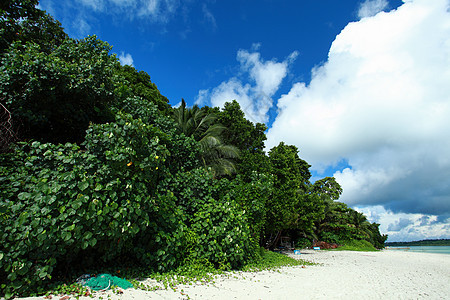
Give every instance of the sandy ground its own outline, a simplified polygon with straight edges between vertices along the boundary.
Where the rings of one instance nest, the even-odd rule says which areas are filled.
[[[143,290],[127,289],[120,296],[109,291],[94,294],[94,299],[232,299],[419,299],[423,298],[432,299],[450,299],[450,255],[405,252],[392,250],[386,250],[378,252],[318,251],[304,250],[301,255],[291,255],[294,257],[317,263],[319,265],[300,267],[302,266],[284,268],[278,271],[266,271],[254,273],[236,273],[216,279],[214,283],[203,285],[188,285],[178,286],[177,292],[171,289],[148,292]],[[42,296],[32,298],[22,298],[28,300],[43,299]],[[80,299],[93,299],[88,297],[80,297]],[[59,295],[51,299],[61,299]]]

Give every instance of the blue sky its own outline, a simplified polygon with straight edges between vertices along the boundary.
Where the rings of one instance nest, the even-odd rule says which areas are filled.
[[[450,25],[449,2],[445,0],[284,1],[266,0],[255,1],[139,0],[41,0],[39,6],[59,20],[71,37],[80,38],[93,34],[110,43],[121,61],[147,72],[172,105],[177,105],[183,97],[189,104],[222,106],[225,101],[237,99],[249,120],[269,125],[267,149],[282,141],[300,148],[300,156],[310,163],[315,178],[334,175],[344,190],[341,200],[381,224],[381,231],[390,235],[390,241],[430,238],[450,238],[450,118]]]

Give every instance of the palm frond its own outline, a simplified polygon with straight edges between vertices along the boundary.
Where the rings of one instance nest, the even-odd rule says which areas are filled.
[[[186,108],[186,102],[182,98],[182,103],[178,108],[174,109],[172,116],[179,130],[187,136],[191,136],[199,142],[201,151],[201,159],[206,168],[211,168],[215,175],[233,174],[236,170],[233,159],[239,158],[239,149],[230,145],[224,145],[220,137],[227,128],[220,124],[215,124],[217,116],[211,113],[209,114],[195,105],[191,108]]]

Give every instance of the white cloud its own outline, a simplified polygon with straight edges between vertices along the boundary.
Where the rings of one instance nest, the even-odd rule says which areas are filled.
[[[216,19],[215,18],[211,11],[207,8],[206,4],[204,4],[202,5],[202,9],[204,16],[205,20],[211,25],[213,29],[216,29],[217,27]]]
[[[41,10],[45,10],[48,13],[53,16],[55,15],[55,10],[53,0],[47,0],[44,7],[41,2],[43,1],[40,1],[36,7]]]
[[[141,22],[146,22],[161,26],[160,32],[164,32],[164,26],[172,20],[176,14],[190,5],[191,1],[169,0],[68,0],[56,2],[55,0],[41,0],[38,7],[48,11],[63,24],[66,31],[71,37],[82,38],[87,35],[98,34],[99,30],[99,15],[106,15],[110,16],[114,23],[121,23],[129,21],[137,20]]]
[[[252,121],[264,123],[268,121],[268,111],[273,105],[272,97],[279,88],[283,80],[287,75],[290,64],[294,61],[298,54],[297,52],[292,52],[282,63],[275,60],[264,61],[261,57],[260,53],[256,51],[260,46],[254,45],[252,51],[243,50],[239,50],[237,54],[237,59],[240,64],[240,68],[243,73],[242,78],[235,77],[223,82],[218,86],[211,90],[201,90],[196,101],[197,104],[210,104],[214,106],[222,107],[227,102],[234,100],[238,101],[247,118]],[[247,82],[250,78],[250,83]]]
[[[237,59],[240,63],[243,70],[249,73],[251,79],[255,81],[261,93],[271,96],[277,91],[282,81],[287,74],[288,65],[297,57],[298,53],[294,51],[284,62],[280,63],[273,60],[264,62],[260,57],[260,53],[256,52],[250,53],[245,50],[239,50],[237,54]]]
[[[450,238],[450,217],[446,215],[440,218],[436,215],[396,213],[390,210],[386,210],[383,206],[371,206],[367,207],[355,207],[356,210],[366,215],[370,222],[375,222],[380,224],[380,233],[388,235],[388,241],[411,241],[425,239],[437,239]]]
[[[358,12],[358,16],[360,19],[368,17],[371,17],[382,11],[389,6],[387,0],[367,0],[360,4],[360,6]]]
[[[137,11],[137,16],[142,17],[151,17],[155,21],[163,22],[167,22],[177,9],[179,5],[179,1],[175,0],[143,0],[138,2],[137,10],[132,10],[135,14]]]
[[[105,6],[105,1],[101,0],[78,0],[80,3],[81,4],[90,8],[96,11],[100,11],[104,10]]]
[[[397,222],[389,224],[388,229],[388,231],[398,232],[404,229],[410,225],[412,225],[415,223],[409,219],[405,218],[400,218]]]
[[[167,22],[173,15],[181,4],[179,0],[73,0],[74,5],[71,6],[81,11],[84,8],[94,11],[108,14],[119,15],[123,18],[133,19],[136,18],[140,18],[155,22]],[[49,0],[44,1],[49,3]]]
[[[128,65],[133,66],[133,59],[130,53],[125,53],[122,51],[119,55],[118,57],[121,64],[124,65]]]
[[[89,23],[83,16],[79,15],[79,16],[74,18],[72,23],[72,27],[75,28],[77,28],[77,32],[75,33],[73,37],[78,38],[82,38],[88,35],[92,28],[91,27]]]
[[[288,94],[282,96],[278,102],[279,114],[268,133],[267,145],[269,149],[282,141],[299,146],[301,156],[319,172],[343,160],[347,160],[350,168],[336,172],[335,177],[344,190],[341,200],[351,205],[382,205],[396,212],[420,212],[428,214],[450,213],[450,207],[450,142],[449,138],[450,126],[450,22],[449,4],[447,0],[413,0],[405,3],[396,10],[366,18],[358,22],[348,24],[336,38],[330,49],[328,61],[314,70],[310,84],[295,83]]]

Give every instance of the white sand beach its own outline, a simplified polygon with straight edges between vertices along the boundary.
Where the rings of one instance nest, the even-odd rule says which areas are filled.
[[[294,257],[317,263],[319,265],[309,266],[288,267],[275,271],[266,271],[254,273],[236,273],[218,278],[215,282],[204,285],[187,285],[179,286],[176,292],[171,289],[148,292],[143,290],[127,289],[120,296],[108,291],[94,294],[94,299],[227,299],[418,299],[422,298],[433,299],[450,299],[450,255],[440,254],[416,253],[391,250],[386,250],[378,252],[321,251],[303,250],[301,255],[291,255]],[[43,299],[43,297],[24,298],[25,300]],[[93,299],[88,297],[80,297],[80,299]],[[61,299],[59,295],[51,299]]]

